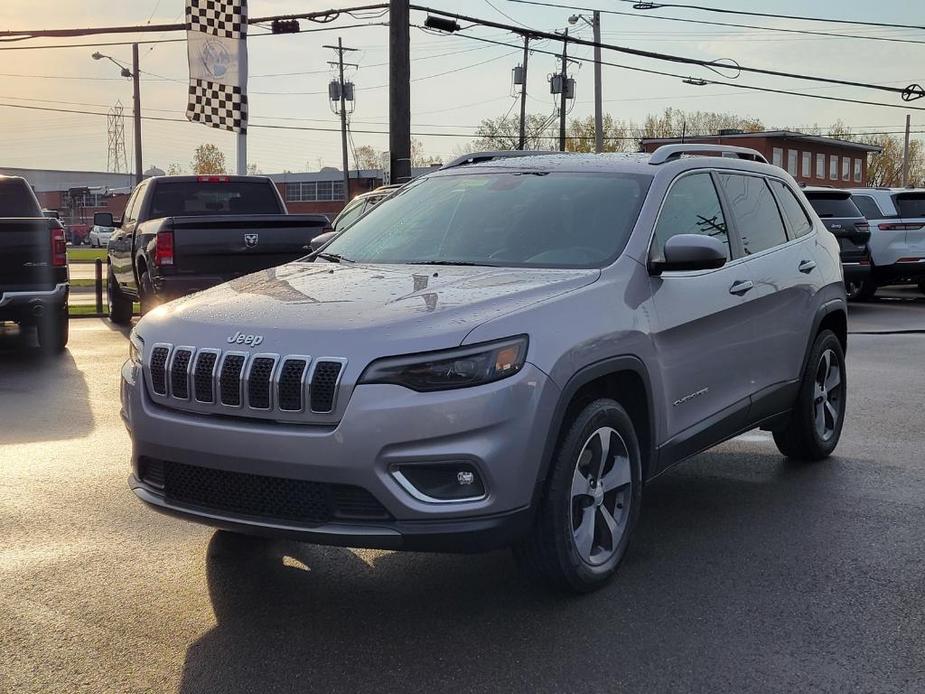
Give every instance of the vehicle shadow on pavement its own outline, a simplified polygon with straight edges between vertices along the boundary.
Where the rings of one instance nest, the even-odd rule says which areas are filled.
[[[45,355],[36,346],[33,330],[21,331],[0,326],[0,445],[75,438],[82,437],[93,431],[94,421],[89,401],[89,388],[85,377],[78,367],[70,351],[55,355]]]
[[[823,688],[846,681],[843,668],[859,662],[872,677],[904,672],[896,662],[879,663],[867,653],[866,640],[888,636],[894,605],[882,599],[871,601],[851,575],[856,564],[872,572],[915,550],[908,538],[886,536],[878,546],[858,546],[856,523],[878,524],[876,516],[855,507],[854,501],[831,493],[859,463],[837,459],[810,466],[791,464],[775,454],[742,453],[723,449],[699,457],[649,486],[638,533],[616,580],[600,592],[581,597],[555,595],[521,576],[508,552],[469,556],[359,551],[253,539],[216,531],[207,549],[206,572],[217,624],[187,649],[180,692],[313,691],[561,690],[564,681],[573,690],[658,690],[715,687],[740,691],[749,678],[766,683],[769,656],[780,666],[774,674],[775,691],[800,690],[800,676],[823,661],[832,680],[814,682]],[[892,656],[905,663],[903,652],[891,651]],[[855,684],[886,682],[861,678]]]

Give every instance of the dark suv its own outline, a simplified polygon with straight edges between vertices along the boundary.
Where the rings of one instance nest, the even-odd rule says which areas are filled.
[[[131,488],[156,510],[235,531],[357,547],[469,552],[513,545],[522,564],[561,587],[584,592],[605,583],[621,562],[641,510],[644,483],[690,456],[756,427],[770,430],[781,453],[800,460],[820,460],[835,450],[846,408],[846,300],[836,239],[826,231],[792,178],[751,149],[670,144],[652,154],[528,156],[446,168],[410,182],[313,256],[230,282],[161,307],[138,322],[122,374],[122,414],[133,439]],[[724,157],[695,156],[718,150]]]
[[[871,271],[871,260],[868,245],[871,235],[869,223],[853,200],[850,191],[818,187],[806,187],[803,192],[825,227],[838,239],[846,290],[850,299],[858,298],[863,284],[869,278]]]

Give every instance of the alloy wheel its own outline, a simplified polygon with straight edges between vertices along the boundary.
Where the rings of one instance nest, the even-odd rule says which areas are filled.
[[[822,441],[828,441],[835,435],[841,414],[841,406],[843,398],[843,394],[840,359],[832,349],[827,349],[821,355],[815,378],[813,408],[816,432]]]
[[[627,527],[632,496],[632,483],[631,464],[627,446],[621,435],[612,427],[601,427],[592,433],[586,441],[576,461],[571,488],[570,523],[574,543],[579,555],[584,562],[592,566],[599,566],[610,560],[616,553]]]

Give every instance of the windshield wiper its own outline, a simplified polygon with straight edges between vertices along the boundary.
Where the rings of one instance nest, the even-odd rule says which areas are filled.
[[[314,257],[319,258],[323,258],[323,259],[333,263],[340,263],[341,261],[350,262],[355,262],[350,259],[343,256],[335,253],[321,252]]]
[[[426,261],[415,261],[406,263],[410,265],[428,265],[451,266],[462,266],[485,267],[495,267],[495,266],[487,263],[483,263],[458,260],[460,261],[448,260],[428,260]]]

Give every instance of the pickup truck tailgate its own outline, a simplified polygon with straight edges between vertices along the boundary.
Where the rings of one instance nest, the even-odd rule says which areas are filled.
[[[55,287],[55,270],[52,266],[51,243],[51,232],[47,220],[31,218],[1,218],[0,223],[0,291],[43,290]]]
[[[244,215],[232,217],[218,216],[173,217],[169,224],[174,233],[175,273],[194,272],[198,274],[213,274],[229,279],[262,269],[286,263],[310,253],[310,241],[324,230],[327,219],[318,215]]]

